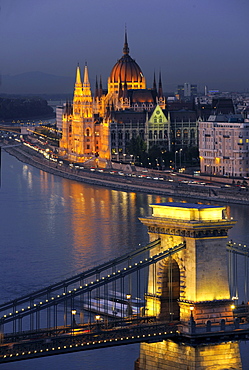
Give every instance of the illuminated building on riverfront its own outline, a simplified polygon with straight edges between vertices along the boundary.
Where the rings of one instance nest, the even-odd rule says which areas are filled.
[[[221,115],[211,115],[207,121],[199,123],[199,138],[200,162],[201,172],[214,175],[226,176],[245,177],[249,177],[249,120],[242,117],[242,115]]]
[[[66,110],[62,118],[62,138],[60,142],[61,155],[66,155],[69,160],[76,162],[84,162],[92,158],[97,157],[107,160],[109,159],[108,123],[95,116],[93,110],[92,97],[88,74],[88,69],[85,65],[83,85],[81,79],[80,67],[78,65],[76,73],[76,78],[73,102],[73,105],[67,104],[66,106]]]
[[[57,109],[57,124],[62,127],[62,138],[60,142],[60,154],[75,162],[85,162],[90,159],[104,160],[106,165],[109,159],[125,159],[127,143],[133,138],[139,137],[145,142],[147,150],[155,145],[164,150],[170,151],[172,145],[179,143],[179,147],[197,145],[197,127],[196,112],[192,111],[178,112],[169,112],[166,108],[166,99],[163,94],[161,74],[159,74],[158,87],[154,73],[153,87],[149,90],[146,86],[146,80],[141,69],[134,59],[130,57],[126,31],[122,57],[116,62],[111,71],[108,81],[107,92],[102,89],[102,80],[96,80],[94,97],[92,96],[88,73],[88,67],[85,65],[83,85],[81,81],[80,66],[77,67],[73,102],[65,104],[63,108]]]

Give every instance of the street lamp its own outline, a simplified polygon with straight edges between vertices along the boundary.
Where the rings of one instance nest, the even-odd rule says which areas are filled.
[[[156,163],[156,169],[159,170],[159,165],[158,158],[155,159]]]
[[[181,168],[181,159],[182,147],[179,151],[180,159],[180,170]]]
[[[175,172],[177,170],[176,161],[176,155],[178,152],[179,151],[175,151]]]

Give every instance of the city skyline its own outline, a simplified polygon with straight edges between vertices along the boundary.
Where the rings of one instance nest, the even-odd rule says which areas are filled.
[[[38,71],[44,74],[65,77],[65,91],[55,80],[52,92],[69,93],[73,87],[67,88],[70,81],[74,84],[76,66],[79,62],[82,68],[87,61],[91,83],[97,75],[102,76],[103,86],[106,87],[108,77],[114,64],[122,55],[125,25],[127,27],[130,55],[140,66],[146,78],[147,87],[152,87],[154,70],[157,77],[161,70],[164,92],[174,92],[178,84],[186,82],[197,84],[200,92],[206,84],[209,89],[218,89],[222,91],[249,91],[248,59],[249,53],[247,37],[249,29],[247,18],[249,3],[245,0],[203,0],[201,3],[195,0],[177,0],[173,2],[162,0],[157,1],[156,5],[141,0],[121,2],[112,0],[97,0],[89,2],[59,0],[36,2],[29,0],[2,0],[0,14],[1,52],[0,72],[3,77],[0,90],[3,94],[9,88],[5,84],[4,76],[12,76]],[[12,93],[20,92],[20,86],[12,87]],[[36,93],[44,92],[39,90],[39,80]]]

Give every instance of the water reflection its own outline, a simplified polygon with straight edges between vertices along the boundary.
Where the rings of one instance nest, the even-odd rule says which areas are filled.
[[[5,301],[84,269],[102,261],[107,260],[136,248],[140,244],[146,244],[148,240],[147,230],[137,218],[149,215],[151,211],[148,204],[178,200],[176,199],[139,193],[126,193],[79,183],[54,176],[22,163],[3,152],[2,165],[2,186],[0,190],[1,204],[0,210],[1,222],[0,226],[1,238],[1,259],[0,282],[1,300]],[[60,368],[59,364],[63,364],[64,368],[73,368],[77,370],[82,369],[82,362],[87,358],[88,369],[93,368],[106,369],[119,368],[119,357],[129,360],[123,368],[131,369],[130,352],[128,346],[117,349],[106,350],[92,354],[74,354],[39,360],[19,364],[3,365],[8,369],[29,369]],[[230,238],[249,245],[248,220],[249,206],[230,205],[231,216],[238,220],[237,224],[229,233]],[[242,358],[245,370],[248,358],[248,343],[242,347]],[[241,284],[243,285],[243,269],[241,268]],[[138,355],[138,346],[134,354],[134,361]],[[178,201],[187,201],[179,197]],[[197,202],[196,198],[188,201]],[[115,356],[107,355],[115,352]],[[244,262],[240,260],[242,268]]]
[[[27,180],[27,184],[29,189],[32,189],[32,174],[27,165],[24,165],[23,168],[23,177]]]
[[[75,182],[63,181],[63,198],[67,200],[65,210],[70,216],[70,224],[68,226],[72,232],[73,244],[72,254],[73,253],[75,269],[89,265],[89,259],[92,261],[100,261],[108,259],[113,255],[120,254],[133,248],[134,233],[136,234],[138,224],[136,202],[137,204],[137,197],[136,193],[128,193],[88,186]]]

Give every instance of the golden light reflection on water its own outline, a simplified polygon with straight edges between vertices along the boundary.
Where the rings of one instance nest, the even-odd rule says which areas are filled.
[[[56,206],[59,202],[63,207],[59,209],[65,213],[68,218],[68,233],[73,235],[72,243],[68,249],[68,264],[73,261],[75,269],[82,267],[85,263],[89,264],[92,260],[90,256],[94,253],[95,260],[109,259],[116,256],[120,251],[120,254],[125,253],[124,249],[117,250],[116,243],[122,238],[125,245],[131,241],[131,236],[137,232],[136,224],[138,215],[149,215],[148,205],[153,203],[167,201],[177,201],[171,198],[156,197],[152,195],[120,192],[100,188],[92,187],[60,178],[59,179],[50,174],[40,171],[38,180],[38,172],[29,166],[23,164],[22,169],[22,176],[26,181],[25,186],[30,189],[38,191],[37,182],[41,185],[39,191],[45,194],[48,200],[49,208],[49,214],[48,221],[51,228],[54,228],[54,222],[58,216],[58,208],[56,211]],[[239,205],[232,205],[227,209],[235,219],[239,219],[238,223],[232,231],[233,235],[235,241],[248,243],[248,206]],[[49,249],[53,249],[53,245],[49,244]],[[136,238],[141,240],[141,234]],[[27,197],[28,202],[31,197]],[[42,228],[46,229],[42,223]],[[52,263],[56,263],[54,259]]]
[[[57,218],[61,219],[59,212],[64,212],[64,223],[61,227],[68,229],[68,233],[72,240],[71,245],[67,246],[68,258],[73,262],[73,269],[77,269],[90,266],[90,260],[98,263],[129,251],[144,242],[142,237],[148,242],[147,230],[144,227],[144,235],[140,234],[143,227],[138,220],[138,216],[150,214],[149,204],[167,201],[168,199],[162,197],[132,192],[130,193],[92,186],[56,177],[50,174],[40,171],[40,191],[46,195],[48,201],[44,206],[48,214],[46,227],[52,234],[53,230],[58,230],[58,223]],[[133,240],[140,240],[136,245]]]
[[[109,259],[113,252],[115,257],[117,252],[115,244],[120,240],[120,236],[124,235],[124,243],[128,236],[136,232],[136,225],[137,220],[136,209],[136,193],[132,193],[120,192],[108,189],[86,186],[79,183],[67,181],[63,181],[63,197],[70,200],[67,205],[70,209],[68,213],[71,218],[69,221],[74,241],[72,251],[75,257],[75,269],[81,267],[83,261],[88,261],[90,255],[95,254],[99,261]]]
[[[205,345],[193,347],[168,340],[160,342],[148,344],[143,342],[140,346],[140,369],[146,370],[163,369],[167,370],[178,369],[187,369],[218,370],[233,369],[242,370],[241,358],[239,348],[239,342],[231,342],[214,345]]]
[[[45,228],[55,235],[63,228],[63,232],[68,229],[68,243],[62,246],[67,250],[69,263],[72,264],[73,269],[78,269],[90,264],[91,261],[100,262],[104,260],[109,259],[137,247],[139,243],[147,243],[147,229],[139,224],[138,217],[145,216],[149,216],[151,212],[149,204],[173,201],[176,199],[133,192],[129,193],[92,186],[56,177],[40,170],[39,175],[40,190],[43,195],[45,194],[47,201],[41,206],[45,208],[47,216],[44,220],[43,228]],[[28,179],[30,184],[36,179],[31,176],[37,176],[37,172],[28,169],[29,167],[23,165],[23,176]],[[63,213],[63,218],[59,213]]]
[[[40,177],[40,186],[42,191],[47,192],[48,196],[51,192],[52,193],[55,191],[56,195],[57,193],[55,190],[56,178],[56,177],[48,173],[41,170],[40,171],[39,173]]]
[[[22,171],[23,177],[27,180],[28,188],[31,189],[32,189],[33,182],[32,179],[32,174],[29,167],[27,165],[23,165]]]

